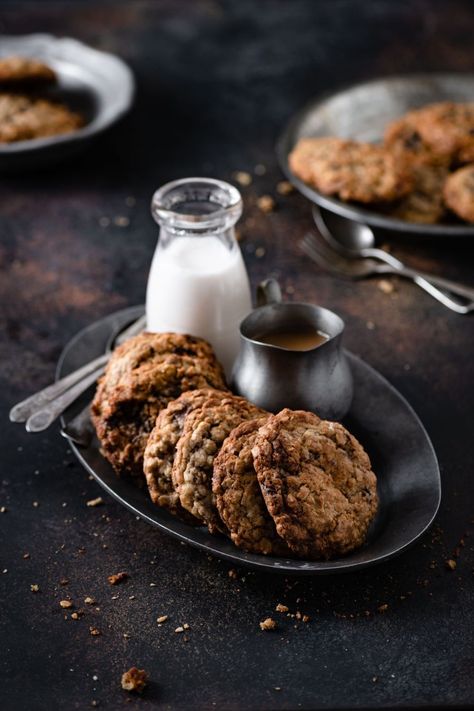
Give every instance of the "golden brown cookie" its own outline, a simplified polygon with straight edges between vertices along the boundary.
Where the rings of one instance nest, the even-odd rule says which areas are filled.
[[[144,455],[144,470],[151,499],[156,505],[166,508],[172,513],[192,523],[196,523],[196,519],[181,506],[178,495],[173,486],[171,475],[177,443],[182,434],[185,418],[189,413],[206,405],[218,403],[230,393],[224,391],[207,388],[187,391],[171,402],[158,415],[155,426],[149,436]]]
[[[182,506],[207,526],[212,533],[223,529],[212,492],[213,463],[225,439],[235,427],[245,420],[254,418],[264,412],[243,398],[233,395],[229,395],[217,404],[203,407],[190,413],[185,420],[182,435],[178,442],[172,470],[173,485],[178,493]]]
[[[339,423],[321,420],[313,413],[285,409],[278,414],[271,416],[258,432],[252,452],[259,482],[269,512],[273,518],[277,532],[297,555],[309,559],[328,558],[346,553],[363,544],[369,525],[377,512],[376,478],[367,455],[355,438]]]
[[[383,147],[371,144],[333,138],[301,138],[289,156],[289,166],[296,176],[316,187],[324,195],[338,195],[341,199],[367,203],[375,203],[395,200],[408,193],[412,186],[411,172],[402,159]]]
[[[22,94],[2,93],[0,97],[0,143],[8,143],[58,135],[72,132],[80,128],[84,122],[82,117],[62,104],[46,99],[26,96]]]
[[[468,162],[474,160],[474,103],[439,102],[410,112],[400,119],[387,127],[386,134],[386,142],[391,142],[404,125],[404,131],[410,132],[410,128],[420,139],[424,146],[435,155],[457,162]]]
[[[228,530],[234,544],[250,552],[267,555],[288,556],[292,554],[286,544],[277,534],[274,522],[268,512],[261,492],[253,462],[252,450],[258,430],[269,418],[265,416],[244,422],[234,429],[225,440],[219,453],[214,461],[214,468],[212,482],[213,492],[220,517]]]
[[[200,388],[227,388],[222,368],[218,362],[210,345],[202,339],[174,333],[144,333],[129,340],[115,350],[99,383],[91,409],[91,414],[101,446],[101,451],[114,467],[118,474],[128,473],[143,478],[143,455],[148,437],[155,424],[158,413],[183,392]]]
[[[459,217],[468,222],[474,223],[474,163],[458,170],[451,174],[447,179],[444,186],[444,196],[446,203]]]
[[[55,72],[47,65],[41,61],[30,57],[14,56],[9,56],[0,59],[0,84],[9,86],[14,85],[22,85],[26,84],[31,85],[45,85],[55,83],[57,78]]]
[[[425,164],[421,162],[413,165],[414,185],[413,190],[399,202],[388,210],[388,214],[396,218],[415,223],[434,224],[440,222],[445,212],[445,207],[443,197],[443,188],[448,172],[446,166]]]

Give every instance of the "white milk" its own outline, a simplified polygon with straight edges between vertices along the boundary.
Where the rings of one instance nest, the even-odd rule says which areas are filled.
[[[239,348],[239,324],[252,308],[249,282],[239,247],[233,239],[231,248],[227,246],[216,236],[194,236],[175,236],[164,246],[159,243],[152,262],[147,289],[147,328],[152,331],[169,331],[192,334],[210,341],[229,378]]]

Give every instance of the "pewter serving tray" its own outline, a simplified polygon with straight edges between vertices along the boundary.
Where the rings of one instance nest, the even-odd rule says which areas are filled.
[[[431,524],[439,507],[441,492],[438,463],[431,442],[419,419],[405,399],[375,370],[352,354],[347,353],[353,373],[355,388],[353,404],[345,423],[367,450],[378,478],[380,508],[365,545],[349,555],[328,561],[311,561],[279,558],[248,553],[237,548],[225,536],[213,536],[203,527],[191,527],[151,503],[145,488],[141,489],[126,479],[119,479],[99,451],[98,442],[95,438],[87,448],[79,448],[70,441],[70,446],[81,463],[108,493],[136,515],[174,537],[235,564],[262,570],[292,574],[320,574],[350,571],[380,563],[400,553],[417,540]],[[143,307],[134,307],[117,312],[90,325],[81,331],[68,343],[61,356],[57,370],[58,378],[104,352],[108,339],[121,327],[143,314]],[[90,390],[65,416],[63,424],[80,411],[93,394]]]
[[[427,104],[441,101],[474,102],[474,74],[445,74],[433,73],[380,79],[356,85],[325,98],[312,101],[290,121],[277,144],[277,154],[282,170],[299,191],[313,202],[328,210],[345,217],[377,227],[403,232],[430,235],[461,236],[474,235],[474,225],[459,223],[428,225],[408,222],[387,216],[365,207],[323,195],[296,177],[291,171],[288,164],[288,156],[300,137],[319,136],[334,136],[368,142],[381,142],[386,125],[408,111]]]

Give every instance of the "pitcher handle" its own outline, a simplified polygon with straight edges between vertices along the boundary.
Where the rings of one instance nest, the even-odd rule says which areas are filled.
[[[280,286],[277,280],[273,278],[269,278],[259,283],[257,287],[256,300],[257,298],[257,307],[278,303],[282,303],[282,294]]]

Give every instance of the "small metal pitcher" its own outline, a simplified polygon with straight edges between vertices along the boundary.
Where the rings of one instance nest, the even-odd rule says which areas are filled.
[[[249,314],[240,324],[241,347],[232,372],[233,390],[257,405],[272,412],[276,412],[286,407],[313,411],[323,419],[340,420],[349,410],[353,394],[353,381],[351,372],[341,344],[345,324],[338,315],[324,308],[304,303],[282,303],[281,291],[276,280],[268,280],[260,285],[257,294],[258,307]],[[311,326],[327,335],[329,340],[308,351],[297,351],[258,341],[262,334],[279,330],[295,330],[300,323],[303,329]]]

